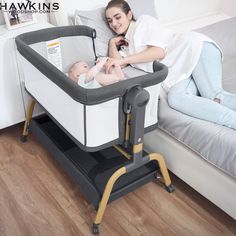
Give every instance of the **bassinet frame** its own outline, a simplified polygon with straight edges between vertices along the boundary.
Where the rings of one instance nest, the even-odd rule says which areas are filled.
[[[158,62],[154,62],[154,72],[146,75],[140,76],[101,88],[90,90],[80,87],[67,78],[65,74],[52,65],[44,58],[32,49],[29,45],[41,41],[46,41],[61,37],[86,35],[94,40],[97,34],[95,30],[85,26],[70,26],[66,27],[51,28],[19,35],[16,39],[17,48],[21,55],[46,76],[76,101],[88,105],[92,105],[107,101],[117,97],[121,98],[122,102],[120,102],[122,111],[126,117],[124,120],[124,130],[123,137],[119,141],[121,145],[114,147],[125,156],[129,158],[129,162],[125,161],[122,165],[118,165],[113,173],[106,182],[102,193],[97,191],[91,180],[75,167],[56,146],[50,138],[45,136],[42,131],[35,123],[35,118],[32,122],[32,115],[37,98],[33,99],[28,108],[24,127],[22,135],[22,141],[26,141],[29,131],[30,123],[33,132],[46,146],[57,157],[55,157],[66,171],[79,182],[84,193],[91,201],[98,210],[93,225],[93,234],[99,234],[99,225],[101,222],[108,202],[119,197],[157,177],[158,168],[155,166],[155,171],[150,173],[146,176],[139,177],[132,183],[124,186],[116,191],[112,192],[114,185],[121,176],[137,171],[141,168],[153,161],[157,163],[160,169],[167,191],[170,192],[174,191],[165,163],[164,159],[161,155],[156,153],[148,154],[144,152],[143,147],[145,109],[149,99],[149,94],[144,88],[157,84],[164,80],[167,75],[167,68]],[[56,118],[52,116],[50,117],[57,123]],[[96,58],[95,46],[94,48],[95,58]],[[58,154],[61,159],[57,159]]]

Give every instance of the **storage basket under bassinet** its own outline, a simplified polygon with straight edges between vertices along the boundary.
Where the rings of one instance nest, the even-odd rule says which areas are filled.
[[[73,81],[69,79],[65,72],[67,72],[70,65],[75,62],[81,60],[95,62],[96,56],[94,41],[96,37],[96,31],[86,26],[71,26],[67,27],[58,27],[45,29],[23,34],[16,38],[17,49],[20,53],[20,57],[25,83],[25,88],[30,95],[39,103],[56,123],[85,151],[96,151],[112,145],[124,142],[125,116],[123,109],[123,97],[130,88],[136,85],[144,87],[150,93],[150,99],[146,108],[145,127],[146,131],[152,130],[157,125],[157,112],[158,94],[160,83],[167,76],[167,68],[163,65],[158,63],[154,63],[154,73],[144,73],[132,68],[127,68],[131,75],[136,75],[136,77],[129,79],[110,85],[95,89],[86,89],[79,86]],[[46,42],[56,39],[60,42],[62,62],[63,67],[61,71],[48,61],[46,50]]]

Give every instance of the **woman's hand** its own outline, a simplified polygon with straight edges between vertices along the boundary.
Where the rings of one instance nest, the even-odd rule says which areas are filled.
[[[120,59],[122,58],[118,50],[119,50],[119,46],[123,45],[127,45],[126,41],[125,40],[124,36],[117,36],[115,37],[111,39],[110,38],[109,45],[109,57],[112,58]]]
[[[109,43],[112,47],[112,45],[119,46],[123,45],[125,41],[125,40],[124,36],[117,36],[115,37],[111,39],[110,39]]]
[[[123,58],[118,59],[114,58],[109,58],[104,66],[105,68],[105,73],[109,73],[109,70],[113,67],[117,66],[118,65],[122,68],[126,66],[124,61]]]

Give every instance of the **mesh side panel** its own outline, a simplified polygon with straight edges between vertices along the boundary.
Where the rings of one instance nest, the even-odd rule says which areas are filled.
[[[78,61],[85,61],[90,63],[88,64],[93,64],[93,63],[95,59],[93,48],[92,39],[89,38],[84,36],[74,36],[72,37],[67,37],[59,38],[61,50],[61,54],[62,62],[63,72],[68,72],[69,69],[72,64]],[[32,48],[42,56],[47,59],[48,58],[47,53],[47,49],[46,42],[40,42],[29,46]]]

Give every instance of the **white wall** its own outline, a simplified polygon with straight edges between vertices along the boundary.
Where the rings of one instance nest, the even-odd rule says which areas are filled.
[[[184,19],[193,19],[197,17],[203,17],[210,14],[214,14],[220,11],[221,1],[223,0],[155,0],[156,10],[160,20],[163,22],[175,21],[176,20],[180,21]]]
[[[236,0],[222,0],[221,5],[222,12],[223,12],[228,15],[235,16],[236,16]]]
[[[71,9],[71,5],[78,6],[80,7],[80,10],[89,10],[93,9],[97,7],[104,6],[110,1],[108,0],[89,0],[85,1],[85,0],[84,1],[80,0],[60,0],[60,2],[64,2],[63,5],[63,6],[67,5],[69,9],[70,7]]]
[[[204,16],[209,14],[218,12],[220,11],[230,15],[236,15],[236,0],[155,0],[156,9],[160,19],[165,22],[176,20],[187,19]],[[58,25],[68,25],[68,15],[73,15],[76,9],[83,10],[90,10],[99,7],[105,6],[110,0],[44,0],[48,2],[59,2],[60,9],[54,14],[50,14],[50,21],[53,23],[57,22]],[[47,16],[44,14],[37,14],[38,21],[42,21],[47,20]],[[43,0],[35,0],[43,2]]]

